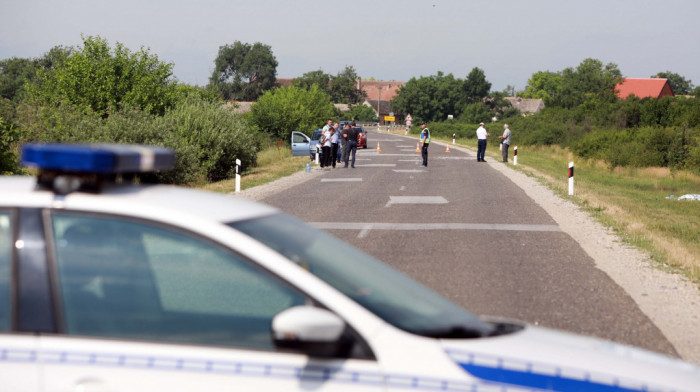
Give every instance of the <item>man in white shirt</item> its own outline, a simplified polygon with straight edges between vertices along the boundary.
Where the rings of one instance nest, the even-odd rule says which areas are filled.
[[[486,162],[484,158],[487,144],[487,138],[489,135],[484,127],[484,123],[482,122],[479,127],[476,131],[478,141],[477,162]]]

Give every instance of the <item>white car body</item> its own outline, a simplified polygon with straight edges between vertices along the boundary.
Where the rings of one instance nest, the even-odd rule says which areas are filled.
[[[317,313],[328,322],[314,331],[298,332],[331,340],[339,320],[351,327],[372,351],[373,358],[325,358],[287,350],[266,350],[102,336],[81,336],[59,331],[55,333],[31,333],[19,330],[0,331],[0,390],[19,392],[109,391],[310,391],[684,391],[700,391],[700,369],[686,362],[632,347],[532,326],[497,336],[465,339],[437,338],[417,335],[398,328],[356,302],[305,268],[255,239],[224,224],[280,213],[270,207],[221,195],[171,186],[108,186],[98,194],[77,192],[63,196],[48,190],[38,190],[34,179],[27,177],[0,177],[0,213],[9,212],[10,220],[18,216],[18,209],[31,208],[43,209],[45,217],[60,211],[101,215],[156,223],[212,242],[235,251],[314,299],[321,301],[327,308]],[[300,306],[306,310],[278,323],[293,326],[299,323],[298,318],[316,318],[316,307]],[[20,238],[12,244],[13,249],[33,247]]]

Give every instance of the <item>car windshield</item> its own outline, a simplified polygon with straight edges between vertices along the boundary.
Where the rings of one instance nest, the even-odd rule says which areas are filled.
[[[317,141],[319,140],[322,133],[322,130],[320,129],[316,129],[313,133],[311,139],[313,141]]]
[[[230,226],[262,242],[309,271],[387,322],[401,329],[418,335],[447,338],[466,338],[488,336],[494,333],[495,327],[463,309],[381,262],[338,239],[320,230],[314,228],[292,217],[282,214],[277,214],[265,217],[230,223]]]

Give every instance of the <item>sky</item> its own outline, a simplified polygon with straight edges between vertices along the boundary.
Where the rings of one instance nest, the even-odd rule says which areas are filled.
[[[0,0],[0,58],[38,58],[55,46],[82,46],[81,35],[103,37],[113,47],[118,41],[134,52],[144,48],[164,62],[172,63],[174,75],[180,82],[203,86],[208,83],[219,47],[238,41],[251,44],[259,42],[270,46],[277,61],[277,78],[293,78],[318,69],[332,76],[352,65],[361,78],[405,81],[442,72],[464,79],[475,66],[483,70],[494,92],[510,86],[523,90],[532,74],[541,71],[557,72],[569,67],[575,67],[588,57],[616,64],[625,77],[649,77],[659,72],[672,71],[700,86],[700,0],[363,0],[341,1],[296,0],[292,1],[250,0]]]

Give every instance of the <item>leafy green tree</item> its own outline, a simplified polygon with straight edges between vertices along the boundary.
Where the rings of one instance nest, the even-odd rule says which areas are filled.
[[[328,95],[322,91],[314,83],[309,90],[293,86],[278,88],[264,93],[251,108],[248,119],[253,126],[274,139],[289,141],[289,136],[292,131],[299,131],[310,135],[313,130],[334,116],[335,109]]]
[[[215,61],[215,68],[210,78],[210,84],[224,100],[255,101],[265,92],[273,88],[276,82],[276,68],[278,64],[270,46],[257,42],[253,45],[237,41],[233,44],[221,46]]]
[[[596,100],[608,102],[612,102],[616,100],[614,91],[615,87],[623,77],[616,64],[610,63],[604,65],[600,60],[588,58],[582,61],[576,69],[571,68],[567,68],[562,71],[562,88],[560,94],[552,99],[552,103],[565,107],[572,107],[580,105],[589,100]]]
[[[26,87],[31,97],[50,104],[57,104],[64,101],[95,112],[104,117],[120,110],[127,106],[133,106],[154,114],[163,114],[167,108],[172,107],[176,97],[176,83],[172,77],[172,64],[162,62],[143,48],[134,54],[119,42],[112,51],[106,40],[99,37],[83,37],[83,47],[77,49],[65,59],[51,65],[51,69],[40,69],[34,82]]]
[[[690,80],[686,80],[685,78],[678,74],[670,71],[660,72],[655,75],[653,75],[650,77],[664,78],[668,79],[670,86],[672,90],[675,95],[689,95],[694,88],[694,86]]]
[[[554,97],[558,97],[560,95],[562,88],[562,77],[560,73],[545,71],[540,71],[533,74],[529,80],[524,92],[520,94],[521,98],[542,99],[547,106],[550,103]]]
[[[459,104],[463,101],[463,81],[455,78],[452,74],[445,75],[439,70],[436,76],[412,78],[402,86],[392,101],[392,107],[396,113],[412,113],[416,124],[420,121],[443,121],[450,115],[458,116],[462,108]]]
[[[13,150],[17,145],[19,141],[19,131],[11,122],[6,122],[2,116],[0,116],[0,174],[13,174],[18,172],[19,170],[18,162]]]
[[[325,73],[320,69],[318,70],[312,71],[305,73],[300,77],[294,78],[291,82],[293,86],[305,89],[306,90],[310,90],[313,85],[317,85],[320,90],[329,95],[330,95],[330,87],[331,75]]]
[[[15,57],[0,61],[0,96],[18,102],[24,91],[24,85],[32,82],[35,78],[39,69],[49,70],[61,64],[71,53],[71,49],[58,46],[53,48],[41,58],[35,59],[19,58]]]
[[[378,121],[377,115],[374,109],[368,106],[361,104],[357,104],[359,105],[354,105],[350,106],[350,119],[360,122],[371,122]]]
[[[465,109],[458,118],[460,121],[472,124],[476,124],[482,122],[487,122],[490,120],[491,116],[489,109],[484,103],[480,102],[475,102],[467,105]]]
[[[363,91],[357,88],[357,81],[359,77],[353,66],[346,66],[346,68],[335,76],[331,78],[330,85],[330,93],[332,101],[336,103],[344,103],[353,104],[361,102],[365,95]]]
[[[484,71],[477,67],[476,67],[471,70],[463,84],[463,90],[465,101],[468,104],[480,102],[488,95],[492,84],[486,80]]]
[[[14,100],[19,97],[25,83],[34,78],[36,71],[36,66],[34,61],[30,59],[13,57],[13,58],[0,61],[0,96],[7,99]]]
[[[292,80],[292,85],[309,90],[312,85],[316,84],[320,90],[326,93],[331,97],[331,101],[335,103],[343,103],[354,104],[359,102],[364,98],[364,94],[362,90],[358,89],[356,83],[358,76],[355,70],[352,66],[347,66],[344,70],[340,72],[335,76],[324,73],[321,69],[314,71],[308,72],[299,77]]]

